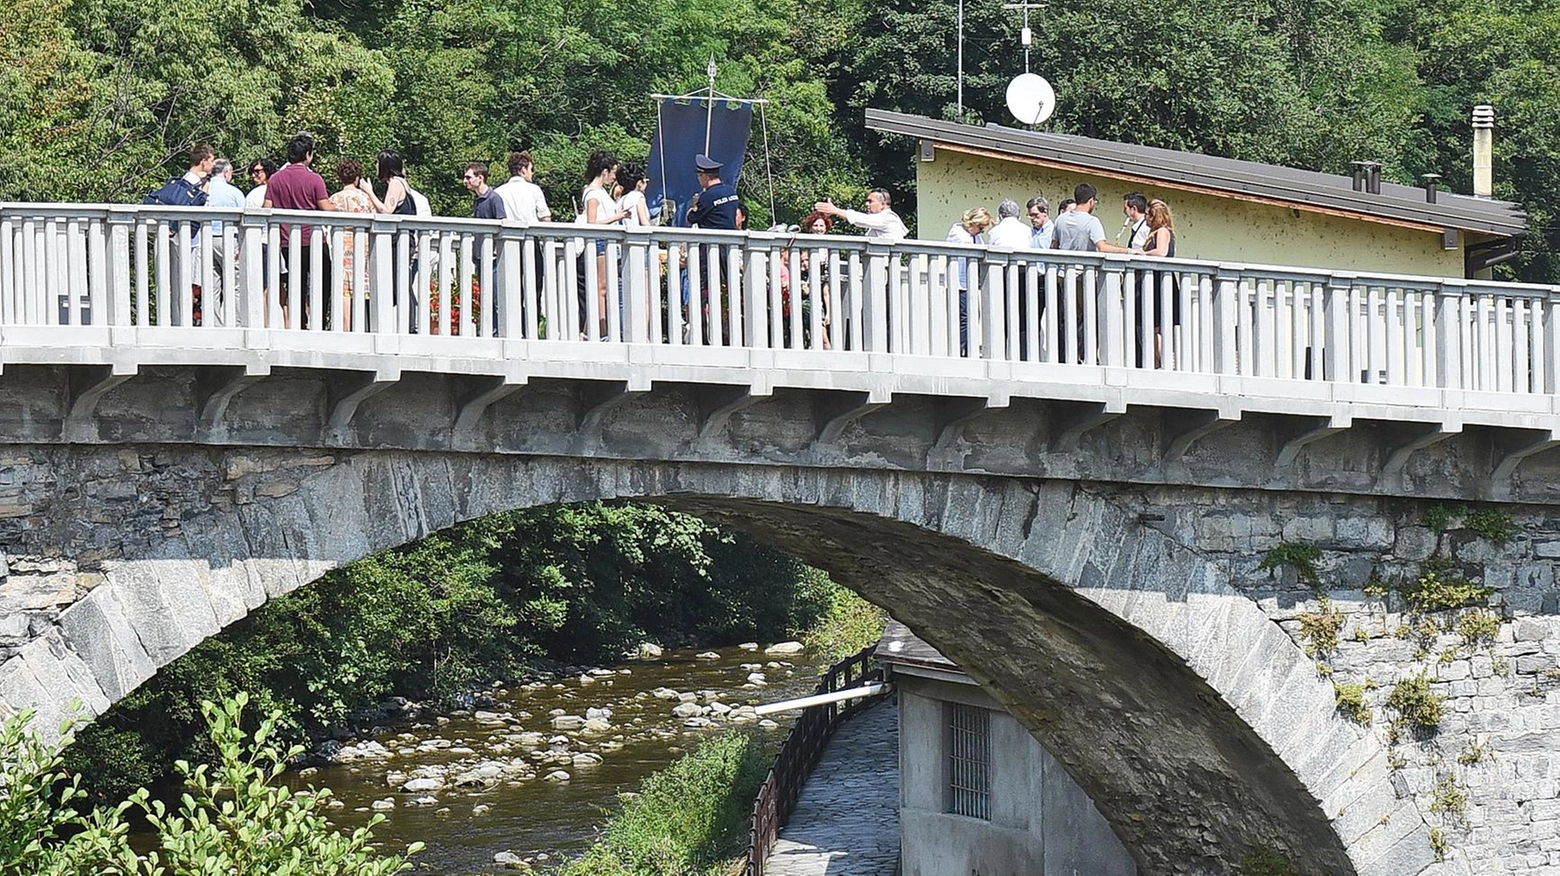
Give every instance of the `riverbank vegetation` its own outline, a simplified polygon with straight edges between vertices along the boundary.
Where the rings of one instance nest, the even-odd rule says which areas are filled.
[[[25,712],[0,723],[0,876],[211,876],[218,873],[236,876],[389,876],[411,869],[407,857],[376,851],[373,829],[383,818],[376,815],[367,826],[348,832],[334,830],[322,813],[330,792],[296,792],[274,783],[298,749],[278,746],[274,731],[279,714],[261,717],[253,734],[244,730],[247,698],[242,693],[217,704],[208,700],[199,705],[215,760],[210,764],[176,764],[183,793],[171,809],[142,787],[116,806],[91,805],[79,788],[79,779],[62,768],[61,747],[70,744],[69,732],[57,745],[40,741]],[[154,849],[145,850],[129,842],[130,817],[144,821],[155,835]],[[415,855],[423,844],[411,843],[405,855]]]
[[[209,763],[214,757],[199,704],[206,698],[246,691],[264,712],[280,711],[276,732],[286,744],[325,736],[349,723],[353,713],[392,695],[457,703],[494,680],[513,681],[539,668],[612,663],[642,644],[712,646],[786,639],[812,632],[819,648],[850,653],[881,633],[881,614],[815,569],[731,531],[652,505],[588,503],[523,510],[479,519],[339,569],[285,597],[277,598],[168,666],[88,727],[66,754],[66,763],[97,801],[119,800],[133,789],[170,774],[177,759]]]
[[[609,820],[599,840],[580,858],[563,867],[558,876],[698,876],[731,872],[730,861],[744,852],[751,808],[775,753],[755,735],[730,732],[701,743],[695,750],[645,780],[637,793],[628,797],[621,811]]]

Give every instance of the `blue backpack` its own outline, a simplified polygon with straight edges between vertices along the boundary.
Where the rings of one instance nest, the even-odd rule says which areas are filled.
[[[208,194],[181,176],[172,178],[162,186],[145,195],[142,200],[142,204],[180,207],[195,206],[203,206],[207,204]]]

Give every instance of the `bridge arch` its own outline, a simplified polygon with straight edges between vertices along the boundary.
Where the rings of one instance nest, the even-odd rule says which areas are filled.
[[[1427,826],[1414,801],[1394,793],[1385,752],[1373,736],[1336,717],[1331,686],[1317,678],[1313,662],[1249,598],[1227,585],[1218,566],[1082,483],[944,473],[808,468],[716,462],[654,462],[554,456],[499,456],[420,451],[322,451],[119,445],[53,448],[57,464],[83,483],[124,469],[127,454],[144,462],[133,479],[180,479],[173,492],[210,503],[198,513],[113,517],[119,557],[88,573],[90,589],[0,669],[0,705],[39,706],[47,727],[77,698],[99,713],[188,649],[270,599],[304,585],[336,566],[486,514],[543,504],[617,498],[648,499],[741,528],[826,570],[893,614],[968,670],[1065,764],[1149,874],[1225,873],[1254,845],[1280,850],[1309,873],[1413,874],[1432,864]]]

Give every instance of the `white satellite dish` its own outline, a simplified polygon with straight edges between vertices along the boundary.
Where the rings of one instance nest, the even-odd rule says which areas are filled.
[[[1051,117],[1056,107],[1056,98],[1054,90],[1048,81],[1039,75],[1026,72],[1013,78],[1007,87],[1006,96],[1007,107],[1015,118],[1022,123],[1032,125],[1042,123]]]

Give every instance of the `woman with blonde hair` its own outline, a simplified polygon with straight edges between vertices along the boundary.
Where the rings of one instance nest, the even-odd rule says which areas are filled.
[[[1143,312],[1151,310],[1153,314],[1155,361],[1155,367],[1163,367],[1163,330],[1164,316],[1161,296],[1163,278],[1170,278],[1171,325],[1180,325],[1181,318],[1178,282],[1174,271],[1143,271],[1140,295]],[[1156,257],[1175,258],[1176,244],[1172,212],[1167,203],[1159,199],[1149,201],[1147,213],[1148,235],[1143,244],[1142,254]]]
[[[947,242],[965,244],[983,244],[987,242],[982,236],[997,223],[987,207],[979,206],[964,212],[957,223],[951,226],[945,238]],[[959,321],[960,355],[968,355],[968,288],[967,279],[968,259],[957,258],[957,281],[959,293]]]

